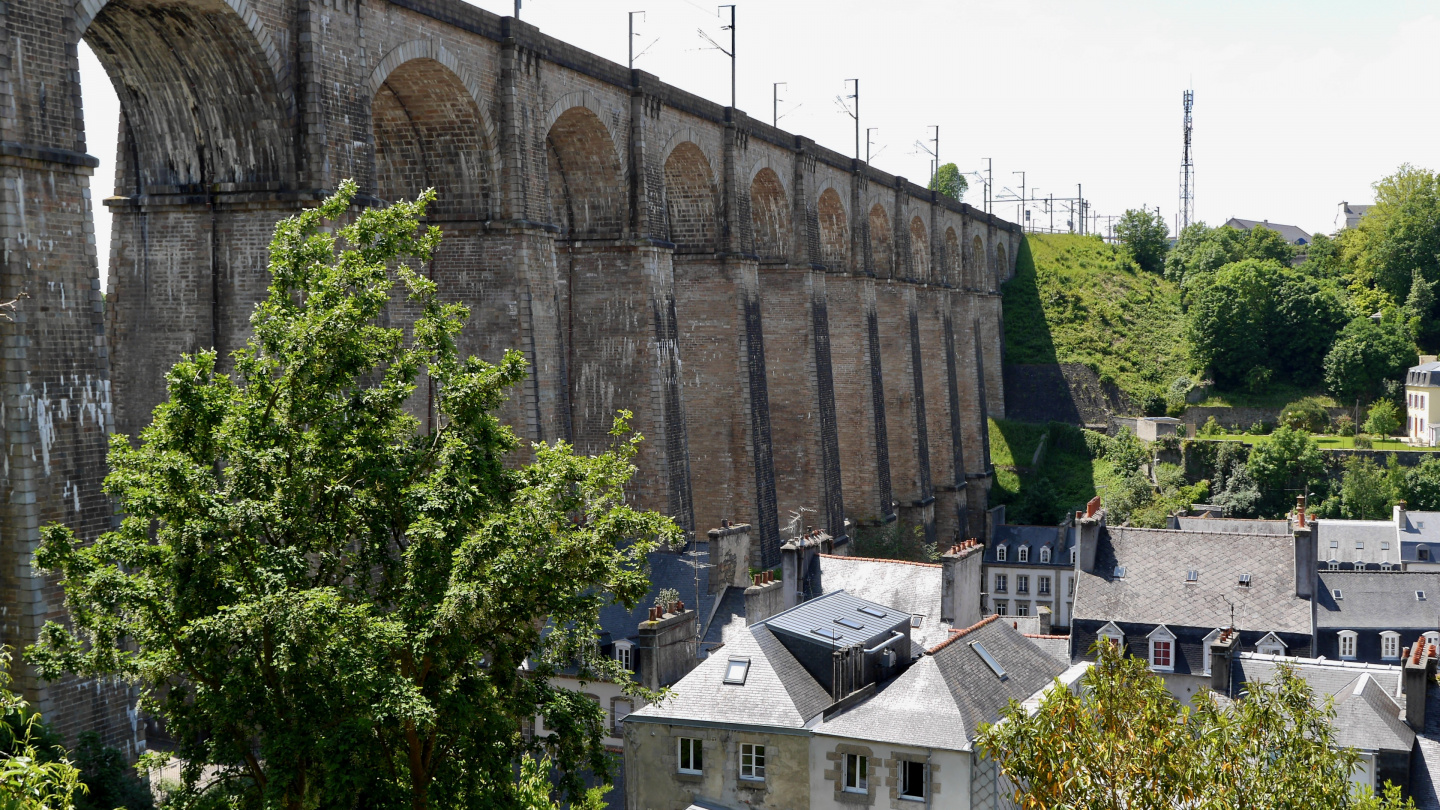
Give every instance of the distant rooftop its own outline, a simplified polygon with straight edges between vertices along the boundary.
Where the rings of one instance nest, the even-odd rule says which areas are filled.
[[[1259,221],[1237,218],[1231,218],[1224,225],[1241,230],[1248,231],[1257,226],[1262,226],[1279,234],[1285,240],[1293,245],[1302,246],[1308,245],[1313,238],[1312,234],[1297,226],[1272,223],[1266,220]]]

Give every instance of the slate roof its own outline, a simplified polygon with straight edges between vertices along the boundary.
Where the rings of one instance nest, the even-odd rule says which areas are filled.
[[[1157,624],[1211,628],[1229,625],[1232,605],[1237,629],[1309,634],[1311,630],[1310,600],[1295,596],[1293,537],[1289,536],[1114,527],[1101,528],[1093,573],[1079,571],[1072,619]],[[1188,570],[1199,571],[1196,584],[1185,584]],[[1251,574],[1251,586],[1238,585],[1240,574]],[[1126,569],[1123,579],[1114,575],[1118,565]]]
[[[994,528],[991,541],[985,545],[983,563],[989,565],[1020,566],[1031,565],[1061,568],[1070,568],[1069,550],[1073,544],[1073,533],[1069,527],[1002,524]],[[1028,562],[1023,563],[1018,562],[1018,550],[1023,545],[1028,545],[1030,549]],[[1040,563],[1040,549],[1047,546],[1051,549],[1051,563]],[[1001,545],[1007,545],[1006,560],[998,561],[996,549]]]
[[[697,604],[695,568],[691,565],[693,558],[683,552],[653,551],[647,557],[650,573],[650,589],[631,611],[619,604],[607,605],[600,610],[601,634],[608,634],[608,638],[602,638],[601,644],[607,644],[617,640],[638,637],[638,624],[648,618],[648,610],[655,602],[661,589],[670,588],[677,590],[688,608],[695,609],[702,622],[710,615],[716,596],[709,593],[709,569],[702,566],[699,572],[699,599]],[[708,550],[708,542],[693,543],[702,553]]]
[[[950,624],[940,622],[943,584],[943,568],[937,564],[925,564],[876,559],[820,555],[819,562],[821,591],[826,594],[842,590],[854,597],[905,613],[924,617],[920,628],[911,628],[912,640],[927,647],[945,640]]]
[[[1267,682],[1273,679],[1282,664],[1288,664],[1310,685],[1315,705],[1322,705],[1327,696],[1334,698],[1335,717],[1332,723],[1338,745],[1373,750],[1410,751],[1416,735],[1403,720],[1399,699],[1401,679],[1401,667],[1339,662],[1242,653],[1237,658],[1233,669],[1237,691],[1247,682]]]
[[[1352,629],[1440,628],[1440,572],[1418,571],[1367,572],[1321,571],[1316,614],[1316,627]],[[1341,589],[1343,598],[1338,600],[1334,598],[1334,589]],[[1418,601],[1416,591],[1426,593],[1426,601]],[[1402,639],[1402,643],[1411,643],[1415,639]]]
[[[1407,373],[1406,385],[1423,387],[1440,386],[1440,362],[1432,362],[1410,367]]]
[[[1236,218],[1232,218],[1224,224],[1240,230],[1248,231],[1257,226],[1261,226],[1278,233],[1289,243],[1297,245],[1307,244],[1313,240],[1312,234],[1297,226],[1272,223],[1265,221],[1260,221]]]
[[[1069,666],[1071,660],[1070,649],[1070,637],[1066,635],[1053,635],[1025,634],[1026,638],[1048,655],[1064,665]]]
[[[1289,520],[1273,520],[1205,517],[1199,516],[1176,516],[1177,529],[1188,531],[1205,531],[1219,533],[1254,534],[1266,534],[1294,536]]]
[[[1066,669],[1066,664],[1047,655],[1010,625],[992,616],[974,627],[953,633],[951,640],[935,648],[869,698],[814,726],[814,734],[885,743],[969,751],[979,724],[996,720],[1011,699],[1023,701],[1047,686]],[[999,662],[1006,676],[1002,681],[971,646],[977,642]]]
[[[1426,708],[1426,720],[1424,728],[1418,735],[1416,747],[1411,759],[1411,793],[1418,810],[1440,810],[1440,689],[1432,688],[1427,691]]]
[[[710,647],[731,642],[737,633],[744,631],[747,626],[744,589],[737,587],[728,587],[720,597],[720,602],[714,616],[705,629],[702,644]]]
[[[761,624],[736,634],[734,640],[702,662],[672,687],[673,697],[662,704],[647,705],[627,717],[627,721],[690,721],[799,729],[832,703],[828,693],[804,669],[770,632],[767,626]],[[731,658],[749,658],[750,664],[744,685],[722,683]]]

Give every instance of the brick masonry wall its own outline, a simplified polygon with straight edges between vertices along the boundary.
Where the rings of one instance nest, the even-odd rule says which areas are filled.
[[[9,49],[0,55],[0,166],[4,294],[30,293],[3,334],[6,475],[0,564],[5,642],[24,646],[44,619],[61,617],[59,592],[28,573],[28,556],[41,524],[65,520],[88,538],[110,525],[110,507],[99,491],[107,432],[137,433],[163,395],[163,375],[180,354],[214,347],[223,355],[245,343],[252,306],[265,293],[266,250],[275,221],[315,203],[345,178],[357,178],[365,206],[437,187],[442,197],[429,214],[447,239],[428,268],[446,298],[471,308],[461,349],[493,361],[511,347],[524,353],[533,372],[501,412],[526,442],[571,439],[585,452],[602,448],[613,411],[626,407],[647,439],[631,495],[638,505],[672,513],[688,530],[705,530],[724,518],[752,522],[765,565],[778,547],[781,517],[799,506],[815,507],[833,535],[847,521],[884,522],[898,501],[932,532],[954,534],[982,508],[989,477],[984,416],[1004,414],[999,298],[1018,236],[1013,226],[746,116],[457,0],[194,0],[17,0],[0,7]],[[116,220],[106,268],[98,267],[77,80],[76,41],[83,35],[112,75],[123,75],[121,155],[104,212]],[[142,738],[121,688],[75,683],[41,684],[21,665],[22,687],[68,731],[94,726],[135,751]],[[409,404],[429,428],[433,391],[423,382]],[[398,299],[388,321],[406,326],[415,313]],[[111,279],[109,304],[100,300],[102,269]]]

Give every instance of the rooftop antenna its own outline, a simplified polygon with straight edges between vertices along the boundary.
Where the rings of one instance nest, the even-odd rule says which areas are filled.
[[[1181,170],[1179,224],[1181,231],[1190,224],[1194,215],[1193,160],[1191,149],[1193,124],[1192,120],[1193,90],[1187,89],[1182,93],[1183,113],[1183,148]]]

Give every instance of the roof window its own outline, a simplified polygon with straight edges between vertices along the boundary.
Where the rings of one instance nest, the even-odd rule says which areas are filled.
[[[746,679],[750,663],[750,659],[730,659],[728,663],[725,676],[723,682],[727,684],[743,685]]]
[[[1343,595],[1342,590],[1337,588],[1333,590],[1333,595],[1336,600],[1343,600]]]
[[[884,612],[876,608],[868,606],[860,606],[857,611],[878,618],[885,618],[887,614]]]
[[[1198,570],[1192,569],[1187,572],[1185,580],[1187,584],[1193,584],[1198,582],[1199,573]]]
[[[1238,584],[1242,587],[1250,587],[1252,583],[1252,574],[1248,573],[1244,573],[1239,576]]]
[[[1426,601],[1426,595],[1424,591],[1415,591],[1417,601]]]
[[[985,648],[980,642],[971,642],[970,645],[999,679],[1003,681],[1008,679],[1008,675],[1000,664]]]
[[[864,628],[864,625],[854,619],[846,618],[839,618],[834,620],[835,623],[854,630],[860,630]]]
[[[1116,566],[1114,570],[1114,578],[1124,578],[1126,571],[1125,566]]]
[[[911,619],[911,628],[920,628],[923,624],[924,616],[920,614],[912,614]]]
[[[1356,540],[1356,549],[1359,550],[1364,549],[1364,540]]]
[[[820,628],[813,628],[811,632],[817,635],[834,641],[838,641],[842,637],[840,632],[832,628]]]

